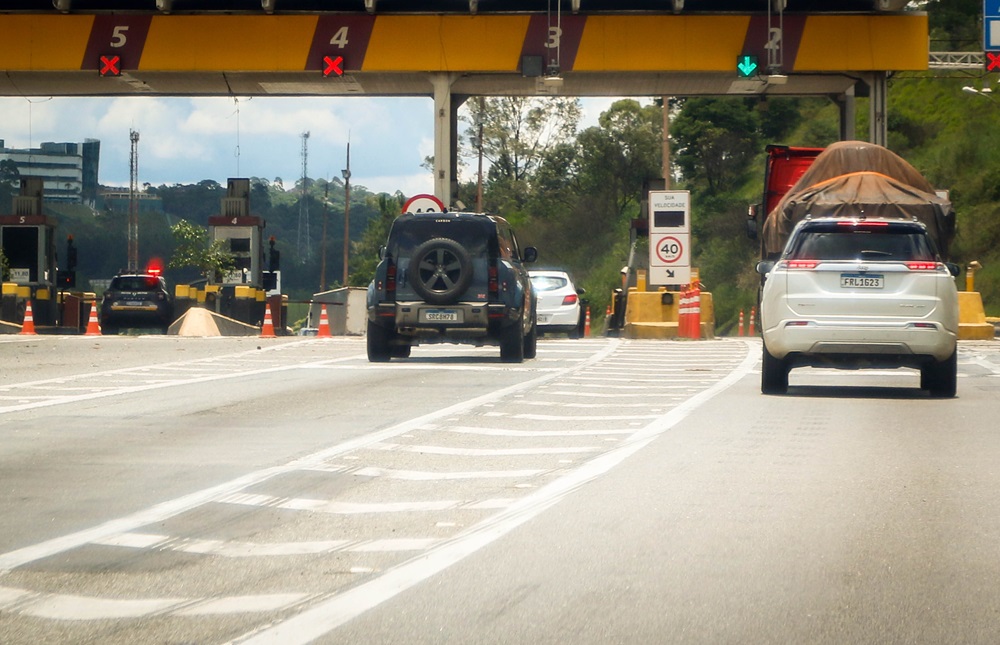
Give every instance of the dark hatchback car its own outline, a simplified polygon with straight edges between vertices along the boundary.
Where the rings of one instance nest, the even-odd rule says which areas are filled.
[[[173,320],[173,304],[164,279],[160,275],[148,274],[123,274],[114,277],[104,293],[100,313],[100,323],[103,334],[117,334],[122,328],[153,328],[165,333]]]
[[[367,345],[369,361],[376,362],[408,357],[412,345],[441,342],[499,345],[501,361],[518,362],[535,357],[537,336],[535,295],[525,265],[538,257],[534,247],[521,249],[508,222],[501,217],[477,213],[446,213],[403,214],[394,220],[367,296]]]

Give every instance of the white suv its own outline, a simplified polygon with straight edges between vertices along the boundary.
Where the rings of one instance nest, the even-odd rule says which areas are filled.
[[[789,370],[798,366],[822,366],[854,369],[868,367],[907,367],[919,369],[921,387],[934,396],[951,397],[956,393],[957,360],[958,298],[954,277],[960,272],[957,265],[942,262],[927,229],[917,221],[841,217],[806,219],[795,227],[778,262],[760,261],[756,270],[766,277],[761,295],[760,314],[764,344],[761,387],[764,394],[779,394],[787,392]]]

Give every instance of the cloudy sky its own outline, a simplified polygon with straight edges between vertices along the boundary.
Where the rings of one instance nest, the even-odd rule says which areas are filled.
[[[308,131],[308,175],[312,178],[339,176],[345,166],[347,141],[351,142],[352,186],[364,186],[374,192],[433,193],[432,175],[420,166],[424,158],[433,154],[433,102],[430,98],[311,97],[289,98],[188,98],[164,97],[82,98],[0,98],[0,137],[7,148],[36,148],[43,142],[80,142],[88,138],[101,140],[100,182],[105,185],[129,186],[130,129],[139,131],[139,184],[188,184],[211,178],[224,185],[228,177],[280,177],[290,189],[302,171],[302,134]],[[612,103],[610,99],[586,99],[584,127],[595,124],[600,112]]]

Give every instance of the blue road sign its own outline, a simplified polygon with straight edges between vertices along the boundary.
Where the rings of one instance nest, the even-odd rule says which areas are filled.
[[[983,47],[985,52],[996,52],[1000,51],[1000,0],[984,0],[983,7],[983,24],[984,28],[983,39]]]

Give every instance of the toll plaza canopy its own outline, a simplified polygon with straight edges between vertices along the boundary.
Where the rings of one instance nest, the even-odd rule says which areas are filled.
[[[0,11],[0,96],[107,96],[130,95],[211,96],[428,96],[435,101],[435,195],[447,204],[456,192],[457,110],[469,96],[565,96],[826,95],[838,102],[841,110],[841,138],[853,138],[855,96],[869,96],[870,141],[885,144],[887,77],[894,72],[927,70],[929,58],[927,13],[907,10],[907,0],[391,0],[3,0]]]
[[[0,96],[161,94],[168,95],[334,95],[433,96],[426,73],[448,73],[452,93],[470,95],[560,94],[574,96],[734,94],[842,94],[870,72],[927,69],[929,51],[926,13],[905,10],[902,0],[408,0],[4,0],[0,9]],[[743,79],[737,76],[737,56],[756,56],[759,73]]]

